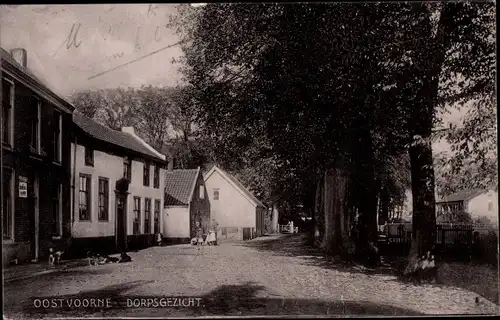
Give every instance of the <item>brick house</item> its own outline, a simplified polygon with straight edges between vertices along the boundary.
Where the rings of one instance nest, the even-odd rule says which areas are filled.
[[[35,261],[48,255],[48,248],[62,246],[70,236],[70,138],[71,118],[74,107],[51,90],[31,73],[27,67],[27,52],[23,49],[15,49],[10,54],[1,48],[2,105],[2,142],[1,146],[2,188],[3,261],[7,262],[14,259]]]
[[[119,131],[101,125],[77,111],[73,115],[72,146],[72,177],[74,182],[72,237],[73,253],[82,253],[88,249],[109,253],[117,250],[124,251],[143,248],[154,244],[155,234],[160,232],[166,162],[165,157],[136,135],[132,127],[126,127]]]
[[[162,232],[165,242],[170,244],[179,243],[189,243],[190,239],[196,235],[195,225],[198,220],[205,234],[210,230],[210,205],[204,184],[204,180],[200,168],[194,169],[173,169],[173,162],[171,159],[165,178],[165,189],[163,219],[163,227]]]

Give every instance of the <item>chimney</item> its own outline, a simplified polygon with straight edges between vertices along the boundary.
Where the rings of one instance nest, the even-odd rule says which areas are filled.
[[[122,126],[121,131],[127,133],[134,135],[135,135],[135,131],[133,126],[129,126],[131,127],[123,127]]]
[[[172,172],[173,170],[173,168],[174,160],[172,156],[169,156],[168,161],[168,172]]]
[[[11,56],[13,57],[16,62],[25,68],[27,68],[27,51],[23,48],[15,48],[10,51]]]

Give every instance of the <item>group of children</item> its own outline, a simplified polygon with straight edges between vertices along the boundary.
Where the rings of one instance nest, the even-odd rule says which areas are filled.
[[[212,223],[212,227],[208,232],[206,239],[203,239],[203,230],[199,221],[196,221],[195,228],[196,233],[195,237],[191,240],[191,244],[193,245],[197,245],[199,250],[202,245],[218,245],[217,242],[217,238],[218,224],[214,219]]]

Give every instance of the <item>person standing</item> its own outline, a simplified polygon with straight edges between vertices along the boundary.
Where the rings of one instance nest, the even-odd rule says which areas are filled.
[[[196,238],[198,250],[200,250],[200,248],[203,244],[203,231],[201,227],[199,222],[197,220],[196,222]]]
[[[216,220],[214,219],[212,219],[212,230],[214,231],[215,235],[215,243],[213,244],[218,245],[218,226],[219,226]]]

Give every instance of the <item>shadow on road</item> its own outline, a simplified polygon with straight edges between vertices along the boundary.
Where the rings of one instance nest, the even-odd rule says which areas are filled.
[[[112,299],[112,304],[110,308],[96,307],[78,308],[74,306],[70,307],[66,304],[57,308],[35,308],[32,301],[25,301],[23,308],[23,315],[32,318],[42,318],[54,316],[83,316],[98,315],[103,317],[115,315],[124,316],[151,316],[155,315],[170,316],[258,315],[384,315],[395,316],[422,315],[422,313],[386,305],[375,304],[364,301],[342,301],[336,297],[331,301],[307,299],[294,299],[274,297],[256,297],[266,289],[254,283],[247,283],[239,285],[223,285],[200,297],[200,306],[180,307],[130,307],[126,302],[126,298],[141,299],[157,299],[162,298],[157,296],[128,296],[125,292],[131,289],[149,283],[146,281],[136,281],[117,285],[109,286],[99,290],[83,292],[73,295],[50,297],[52,299],[61,299],[65,301],[89,299]],[[6,314],[10,313],[7,305]]]
[[[395,316],[404,315],[422,315],[422,313],[386,305],[382,305],[364,301],[342,301],[336,297],[332,301],[311,299],[298,299],[282,298],[256,297],[256,294],[264,290],[263,286],[248,283],[243,285],[224,285],[219,287],[204,297],[205,307],[201,309],[201,316],[218,314],[231,315],[391,315]]]
[[[304,245],[306,239],[305,235],[296,234],[292,235],[283,235],[280,237],[268,240],[249,241],[239,245],[243,246],[253,248],[259,251],[270,252],[274,255],[278,255],[294,257],[302,259],[303,264],[335,270],[348,273],[359,273],[367,275],[375,275],[390,276],[392,281],[402,282],[401,277],[406,261],[405,257],[383,257],[381,265],[374,269],[367,268],[351,263],[330,261],[324,257],[321,251],[316,248]],[[444,262],[439,265],[436,285],[447,287],[456,287],[474,292],[494,303],[498,304],[498,270],[485,265],[475,265],[460,263],[446,263]]]
[[[259,241],[250,241],[238,245],[253,248],[259,251],[264,251],[271,252],[275,255],[279,255],[293,257],[301,258],[304,264],[312,266],[317,266],[329,269],[334,269],[342,272],[357,273],[376,275],[399,276],[404,263],[404,259],[390,258],[383,258],[380,266],[374,269],[366,268],[358,265],[352,262],[338,261],[332,261],[324,257],[323,253],[317,248],[305,245],[305,235],[297,234],[291,235],[283,235],[280,237],[272,239],[263,239]]]

